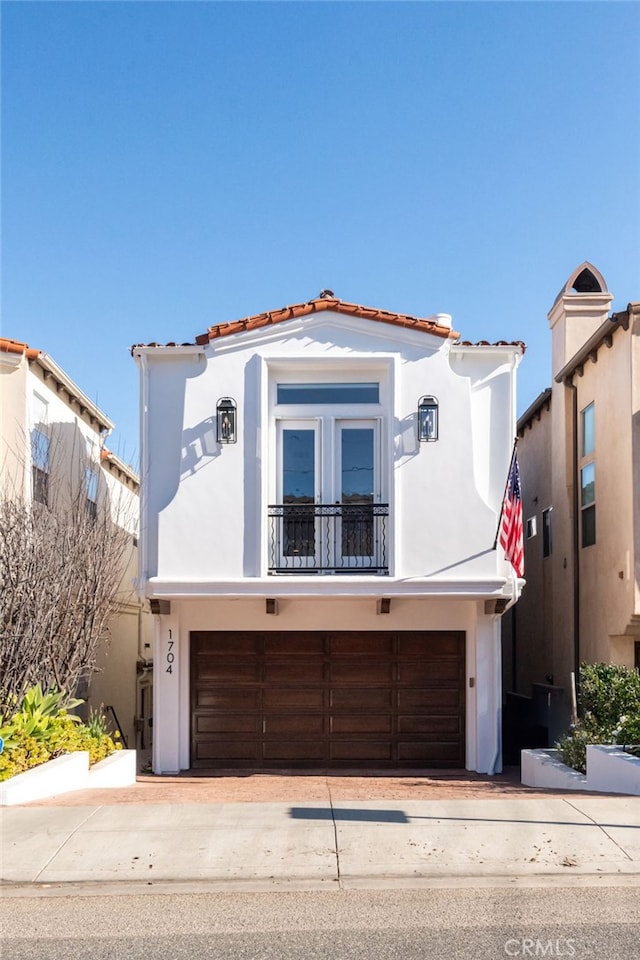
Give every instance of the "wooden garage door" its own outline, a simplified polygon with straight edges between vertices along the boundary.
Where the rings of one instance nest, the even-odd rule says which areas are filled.
[[[191,706],[192,712],[191,767],[239,766],[252,767],[315,766],[464,766],[464,633],[452,632],[347,633],[307,632],[265,633],[243,632],[195,632],[191,634]]]

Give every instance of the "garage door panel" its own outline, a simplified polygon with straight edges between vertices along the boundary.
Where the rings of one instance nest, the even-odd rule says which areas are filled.
[[[220,715],[214,716],[202,715],[196,718],[195,723],[196,732],[205,734],[211,733],[243,734],[248,733],[257,734],[259,731],[259,722],[257,717],[244,715],[233,714],[231,715]]]
[[[191,760],[193,767],[235,766],[239,767],[316,766],[460,766],[464,764],[464,711],[465,705],[464,634],[419,632],[281,632],[265,633],[200,632],[191,636]]]
[[[322,687],[302,687],[297,686],[272,686],[264,688],[263,701],[265,710],[280,709],[317,709],[322,710],[324,705],[324,692]]]
[[[344,681],[355,683],[364,683],[373,681],[388,682],[392,681],[392,663],[388,660],[374,660],[363,658],[358,659],[352,658],[332,660],[331,665],[331,678],[333,682]]]
[[[263,722],[263,731],[266,736],[271,736],[275,734],[285,734],[289,735],[304,734],[316,734],[320,736],[324,733],[324,714],[312,715],[296,714],[295,716],[287,715],[266,715]]]
[[[399,656],[439,658],[448,658],[459,659],[461,652],[461,645],[463,638],[460,634],[452,633],[429,633],[420,635],[412,634],[398,635],[398,652]]]
[[[391,710],[393,706],[394,693],[388,686],[380,687],[355,687],[330,688],[329,701],[330,707],[334,710],[345,708],[355,710],[368,710],[372,711],[385,710]]]
[[[235,740],[225,736],[225,738],[197,740],[195,744],[195,756],[192,751],[192,764],[203,766],[214,764],[220,762],[243,761],[255,764],[259,761],[259,742],[256,738],[241,740]]]
[[[374,761],[387,763],[392,761],[392,744],[387,740],[380,740],[374,741],[366,740],[360,739],[343,740],[333,739],[330,745],[330,759],[337,761],[361,762],[363,760],[374,762]]]
[[[283,761],[306,763],[310,761],[322,761],[324,757],[324,742],[316,739],[302,739],[298,740],[281,740],[276,742],[264,741],[264,761]]]
[[[255,687],[230,687],[223,688],[216,686],[197,688],[194,698],[196,709],[235,710],[251,710],[259,708],[260,700],[260,690]]]
[[[410,684],[424,686],[428,683],[440,685],[444,681],[456,685],[459,679],[459,665],[457,661],[426,661],[422,660],[414,661],[398,661],[398,680]]]
[[[458,742],[427,742],[421,740],[402,740],[398,742],[398,760],[410,763],[418,763],[425,766],[452,766],[452,756],[456,759],[459,766],[464,766],[464,754]]]
[[[419,733],[439,735],[440,734],[452,734],[457,737],[460,733],[460,722],[458,716],[438,717],[431,715],[425,715],[421,716],[410,716],[412,717],[399,716],[397,721],[399,733]]]
[[[291,659],[266,661],[264,667],[264,682],[281,682],[286,681],[299,683],[322,682],[324,678],[324,664],[323,659],[315,659],[299,660]]]
[[[370,656],[383,655],[388,656],[392,651],[394,640],[393,635],[380,634],[350,635],[329,634],[328,638],[330,645],[330,652],[334,655],[349,655]]]
[[[397,693],[399,709],[403,711],[422,711],[427,710],[431,713],[436,713],[442,710],[459,712],[461,696],[458,688],[453,687],[449,689],[421,687],[417,689],[405,688],[399,688]]]
[[[305,657],[314,654],[320,656],[324,655],[325,640],[323,635],[307,635],[303,637],[296,633],[294,634],[264,634],[264,651],[266,656],[281,654],[300,657]]]
[[[258,664],[255,659],[221,660],[208,656],[199,658],[198,669],[198,676],[201,681],[229,681],[233,682],[259,680],[260,676]]]
[[[331,732],[335,734],[349,734],[356,733],[379,734],[384,733],[391,734],[393,730],[393,720],[391,716],[362,715],[341,715],[333,713],[331,717]]]
[[[260,644],[259,635],[243,632],[220,634],[216,636],[215,645],[212,645],[210,632],[193,632],[191,636],[191,643],[192,653],[199,655],[228,656],[251,655],[258,653]]]

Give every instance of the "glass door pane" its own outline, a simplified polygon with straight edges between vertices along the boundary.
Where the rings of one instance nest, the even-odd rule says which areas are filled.
[[[342,562],[349,566],[357,565],[358,559],[371,558],[374,553],[373,507],[376,483],[375,468],[375,430],[374,426],[344,425],[339,428],[340,460],[340,502],[342,506],[341,543]]]
[[[282,504],[286,505],[283,516],[282,541],[282,550],[284,557],[311,557],[315,556],[314,507],[316,499],[316,430],[312,428],[282,428],[282,468],[281,472],[282,494]]]

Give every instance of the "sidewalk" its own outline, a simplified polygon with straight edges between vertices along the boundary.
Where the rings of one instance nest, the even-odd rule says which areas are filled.
[[[25,806],[2,809],[2,863],[3,895],[11,894],[14,885],[85,884],[119,881],[149,890],[161,883],[205,882],[237,887],[323,887],[410,884],[450,879],[525,878],[614,877],[640,886],[640,802],[632,797],[528,791],[510,778],[477,778],[468,774],[421,776],[414,773],[404,776],[295,776],[226,774],[213,777],[142,777],[135,786],[121,791],[84,791]]]

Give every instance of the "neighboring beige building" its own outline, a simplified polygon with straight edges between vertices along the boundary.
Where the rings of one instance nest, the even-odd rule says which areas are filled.
[[[147,607],[141,604],[134,588],[137,566],[139,480],[135,472],[118,457],[106,449],[105,442],[114,425],[48,355],[21,342],[0,337],[0,494],[47,502],[54,495],[68,497],[84,483],[88,502],[109,504],[113,519],[130,532],[131,544],[123,574],[118,616],[109,624],[109,633],[100,651],[96,673],[86,696],[90,706],[97,708],[102,704],[112,707],[129,747],[150,747],[152,664],[152,619]]]
[[[552,337],[552,387],[544,391],[518,421],[518,449],[523,495],[526,588],[517,606],[505,617],[503,636],[503,662],[505,689],[529,696],[532,684],[546,684],[547,701],[556,700],[565,723],[571,708],[571,674],[577,672],[580,663],[604,661],[638,667],[640,654],[640,303],[631,303],[625,310],[610,314],[613,297],[598,269],[585,262],[572,273],[548,314]],[[533,691],[545,695],[545,687]]]

